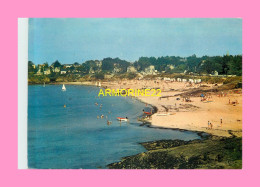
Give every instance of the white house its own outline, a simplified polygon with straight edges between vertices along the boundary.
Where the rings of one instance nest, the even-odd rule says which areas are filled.
[[[156,71],[154,66],[152,65],[148,66],[150,67],[145,68],[145,73],[148,75],[155,75],[157,71]]]
[[[164,81],[171,81],[171,79],[170,78],[164,77]]]
[[[177,78],[177,82],[181,82],[182,81],[181,78]]]
[[[59,73],[60,71],[60,67],[55,67],[54,70],[54,72]]]
[[[73,64],[65,64],[63,65],[65,68],[69,68],[73,66]]]
[[[193,79],[189,79],[189,82],[192,83],[195,81]]]
[[[50,68],[46,68],[43,73],[46,75],[52,74],[51,73]]]
[[[127,67],[127,72],[130,73],[136,73],[137,71],[135,67],[134,66],[131,66]]]

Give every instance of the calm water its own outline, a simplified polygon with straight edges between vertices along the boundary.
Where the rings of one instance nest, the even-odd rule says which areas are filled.
[[[146,151],[139,143],[149,141],[164,139],[177,139],[188,140],[201,138],[196,133],[150,128],[143,126],[135,119],[141,115],[145,105],[137,100],[126,97],[108,97],[98,98],[99,88],[90,86],[82,86],[66,85],[67,91],[62,93],[61,89],[61,85],[46,85],[46,87],[39,85],[33,85],[28,88],[29,99],[28,104],[28,158],[29,168],[106,168],[106,165],[110,163],[120,161],[120,158]],[[130,119],[130,123],[123,122],[120,124],[115,117],[127,117]],[[97,116],[102,114],[107,117],[112,123],[109,127],[106,122],[106,118],[97,120]],[[94,102],[104,105],[101,109]]]

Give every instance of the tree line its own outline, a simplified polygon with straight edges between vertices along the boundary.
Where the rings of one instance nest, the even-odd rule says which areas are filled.
[[[101,61],[95,60],[90,60],[86,61],[81,64],[76,61],[71,67],[67,68],[62,63],[57,60],[50,65],[46,62],[44,64],[44,68],[52,67],[53,68],[58,67],[66,69],[69,72],[75,72],[83,74],[88,74],[94,71],[96,74],[115,73],[121,74],[127,72],[127,68],[130,66],[134,66],[138,72],[145,71],[146,68],[153,65],[158,72],[175,73],[191,72],[201,74],[210,74],[217,70],[219,75],[226,75],[230,74],[240,76],[242,75],[242,55],[234,55],[212,56],[207,56],[197,57],[196,54],[185,58],[177,56],[167,56],[155,58],[156,57],[140,57],[136,62],[131,62],[117,58],[105,58]],[[29,60],[28,65],[28,73],[34,73],[38,71],[37,66],[35,67],[33,62]]]

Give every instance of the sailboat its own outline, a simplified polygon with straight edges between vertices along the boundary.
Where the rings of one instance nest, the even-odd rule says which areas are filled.
[[[66,91],[66,88],[64,84],[63,83],[62,90],[62,91]]]
[[[120,121],[128,121],[128,118],[126,117],[127,118],[117,117],[117,120]]]

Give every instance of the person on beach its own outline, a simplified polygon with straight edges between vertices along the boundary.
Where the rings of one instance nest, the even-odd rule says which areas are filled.
[[[210,124],[210,128],[212,129],[213,128],[213,124],[211,122]]]
[[[222,117],[220,120],[221,126],[222,128]]]
[[[208,129],[210,129],[210,122],[208,120]]]

